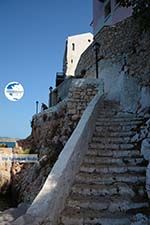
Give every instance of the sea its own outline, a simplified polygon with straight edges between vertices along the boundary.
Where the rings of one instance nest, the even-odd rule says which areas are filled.
[[[0,146],[2,144],[6,144],[8,148],[14,148],[16,144],[16,142],[0,142]]]

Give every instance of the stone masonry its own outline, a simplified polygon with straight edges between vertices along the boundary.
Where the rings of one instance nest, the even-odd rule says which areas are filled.
[[[95,37],[95,41],[100,44],[100,49],[98,58],[99,62],[99,75],[101,78],[101,73],[103,69],[103,63],[107,67],[111,62],[111,72],[116,65],[118,71],[124,69],[128,72],[129,76],[135,77],[142,86],[150,85],[150,44],[149,33],[141,33],[138,29],[137,25],[131,16],[130,18],[127,19],[112,26],[105,26]],[[75,73],[77,77],[83,70],[86,70],[86,77],[95,77],[95,56],[92,45],[90,45],[87,50],[83,53],[77,66]],[[125,67],[124,65],[125,62]]]
[[[25,165],[19,173],[15,173],[15,175],[13,178],[13,186],[18,194],[18,200],[19,202],[23,201],[31,203],[38,193],[42,187],[47,177],[58,157],[65,144],[71,135],[82,115],[88,104],[96,94],[98,90],[99,85],[98,81],[94,80],[93,81],[89,80],[79,79],[76,85],[72,86],[69,91],[67,98],[55,106],[44,111],[34,116],[32,122],[32,132],[29,138],[25,140],[19,141],[19,145],[26,149],[26,148],[30,148],[30,152],[33,153],[38,154],[39,158],[39,162],[33,165],[31,164]]]

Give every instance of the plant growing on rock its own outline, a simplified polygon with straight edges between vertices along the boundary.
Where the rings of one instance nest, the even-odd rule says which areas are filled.
[[[30,148],[27,148],[22,150],[22,154],[30,154],[31,150]]]
[[[3,148],[7,148],[8,147],[7,144],[0,144],[0,147]]]

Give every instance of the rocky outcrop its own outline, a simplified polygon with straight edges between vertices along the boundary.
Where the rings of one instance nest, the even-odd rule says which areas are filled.
[[[10,158],[8,157],[12,155],[12,149],[10,148],[0,148],[0,192],[1,194],[5,194],[8,190],[10,186],[11,182],[11,174],[12,162],[8,159]]]
[[[12,222],[17,218],[21,216],[26,213],[27,209],[28,209],[29,205],[24,203],[20,203],[22,204],[19,204],[17,208],[10,208],[2,212],[0,212],[0,224],[3,225],[10,225],[11,223]]]
[[[132,221],[131,225],[149,225],[149,221],[150,222],[147,216],[146,216],[141,213],[137,214],[133,217],[133,223]]]

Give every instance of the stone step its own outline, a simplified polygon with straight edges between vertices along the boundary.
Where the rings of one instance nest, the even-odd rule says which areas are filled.
[[[109,138],[116,137],[117,138],[124,137],[122,138],[126,137],[124,138],[128,137],[128,138],[133,136],[137,133],[136,132],[132,131],[123,131],[125,132],[121,131],[122,132],[118,131],[119,132],[115,131],[117,132],[113,131],[114,132],[108,132],[105,130],[101,131],[95,131],[93,135],[94,136],[101,137],[105,137]]]
[[[134,172],[141,173],[146,171],[146,167],[144,166],[119,166],[115,164],[109,165],[108,166],[104,165],[95,164],[95,165],[88,163],[83,163],[80,168],[81,173],[82,172],[93,173],[101,173],[105,174],[109,173],[107,174],[114,173],[121,173]]]
[[[117,150],[130,150],[134,148],[134,144],[120,143],[121,144],[107,143],[99,143],[94,141],[89,144],[89,148],[100,149],[109,149],[114,150],[112,149]]]
[[[93,184],[98,184],[98,185],[102,184],[106,185],[109,184],[113,184],[117,182],[121,182],[131,184],[142,184],[146,182],[146,177],[145,172],[143,173],[135,173],[137,172],[131,173],[131,172],[120,174],[121,173],[103,174],[99,174],[97,173],[95,174],[83,172],[79,172],[76,176],[75,181],[76,183]]]
[[[121,117],[114,117],[110,118],[104,117],[98,117],[97,121],[100,122],[111,122],[115,123],[122,122],[128,122],[133,121],[134,123],[134,121],[143,123],[141,122],[143,122],[143,118],[141,117],[129,117],[123,116]]]
[[[97,164],[106,165],[110,164],[125,165],[146,165],[146,161],[142,158],[144,157],[134,158],[129,158],[131,157],[122,158],[124,157],[120,158],[105,157],[95,156],[91,156],[87,155],[87,157],[86,155],[83,161],[85,163]]]
[[[113,120],[105,121],[97,120],[96,122],[96,126],[132,126],[133,124],[133,126],[142,124],[144,122],[142,121],[135,121],[137,120],[133,121],[135,120],[127,121],[111,121]]]
[[[116,108],[120,107],[119,106],[119,103],[114,101],[106,100],[106,98],[103,102],[102,106],[106,108],[109,106],[111,106],[112,108],[112,106]]]
[[[78,208],[76,209],[81,208],[95,210],[105,210],[112,213],[115,212],[126,212],[126,211],[134,209],[147,208],[149,207],[149,203],[145,201],[144,197],[142,202],[142,198],[141,197],[141,201],[133,201],[127,196],[112,196],[114,197],[107,196],[103,197],[93,196],[79,196],[73,195],[69,197],[67,201],[67,207]]]
[[[139,116],[138,115],[134,113],[131,113],[120,111],[117,112],[117,117],[128,117],[135,118],[139,118]]]
[[[123,195],[123,196],[127,195],[133,198],[134,197],[138,196],[137,195],[145,197],[146,193],[145,190],[144,185],[138,185],[137,183],[135,187],[134,185],[121,182],[115,182],[117,183],[107,184],[93,184],[79,183],[75,183],[72,188],[71,191],[72,194],[75,194],[81,196],[112,196],[116,195],[120,196]]]
[[[95,128],[96,131],[100,132],[104,131],[107,132],[111,132],[115,131],[113,132],[120,131],[121,132],[134,130],[137,126],[131,125],[122,126],[118,125],[111,126],[99,125],[97,124]]]
[[[131,217],[130,215],[126,215],[126,213],[104,213],[97,210],[93,210],[81,209],[80,208],[76,209],[70,207],[66,207],[65,211],[63,213],[61,219],[61,223],[58,225],[84,225],[82,224],[89,225],[130,225],[131,223]]]
[[[105,114],[112,112],[110,113],[116,112],[114,113],[118,113],[118,110],[112,106],[109,106],[109,108],[107,104],[107,107],[102,107],[101,107],[99,111],[99,115],[105,113],[107,113]]]
[[[105,118],[107,116],[104,116],[110,113],[110,112],[116,114],[113,116],[118,117],[129,117],[133,118],[138,117],[136,114],[130,113],[126,113],[122,112],[115,108],[111,107],[107,108],[108,109],[104,108],[100,108],[98,116],[98,118],[102,116],[102,114]]]
[[[121,150],[107,149],[107,150],[103,148],[104,149],[89,148],[87,152],[87,155],[90,156],[101,156],[110,157],[110,156],[115,158],[122,157],[139,157],[140,155],[140,151],[138,150]]]
[[[131,143],[129,144],[133,143],[131,141],[131,137],[99,137],[99,136],[95,134],[92,138],[92,142],[101,143],[106,143],[111,144],[109,143],[118,144],[122,143],[120,144],[124,144]]]
[[[112,115],[113,117],[117,116],[118,113],[117,110],[107,109],[107,111],[101,109],[101,110],[98,115],[98,118],[102,118],[100,117],[104,118],[102,117],[108,118],[106,117],[110,118]]]
[[[103,101],[100,106],[99,114],[96,122],[95,129],[91,142],[89,143],[89,147],[78,172],[75,177],[74,182],[71,188],[70,194],[66,202],[66,206],[61,215],[60,225],[131,225],[133,217],[138,213],[149,213],[150,215],[149,204],[145,188],[146,180],[146,162],[141,155],[137,145],[132,143],[131,138],[136,134],[137,128],[143,123],[144,119],[131,113],[126,113],[119,111],[119,107],[116,102],[108,101]]]

